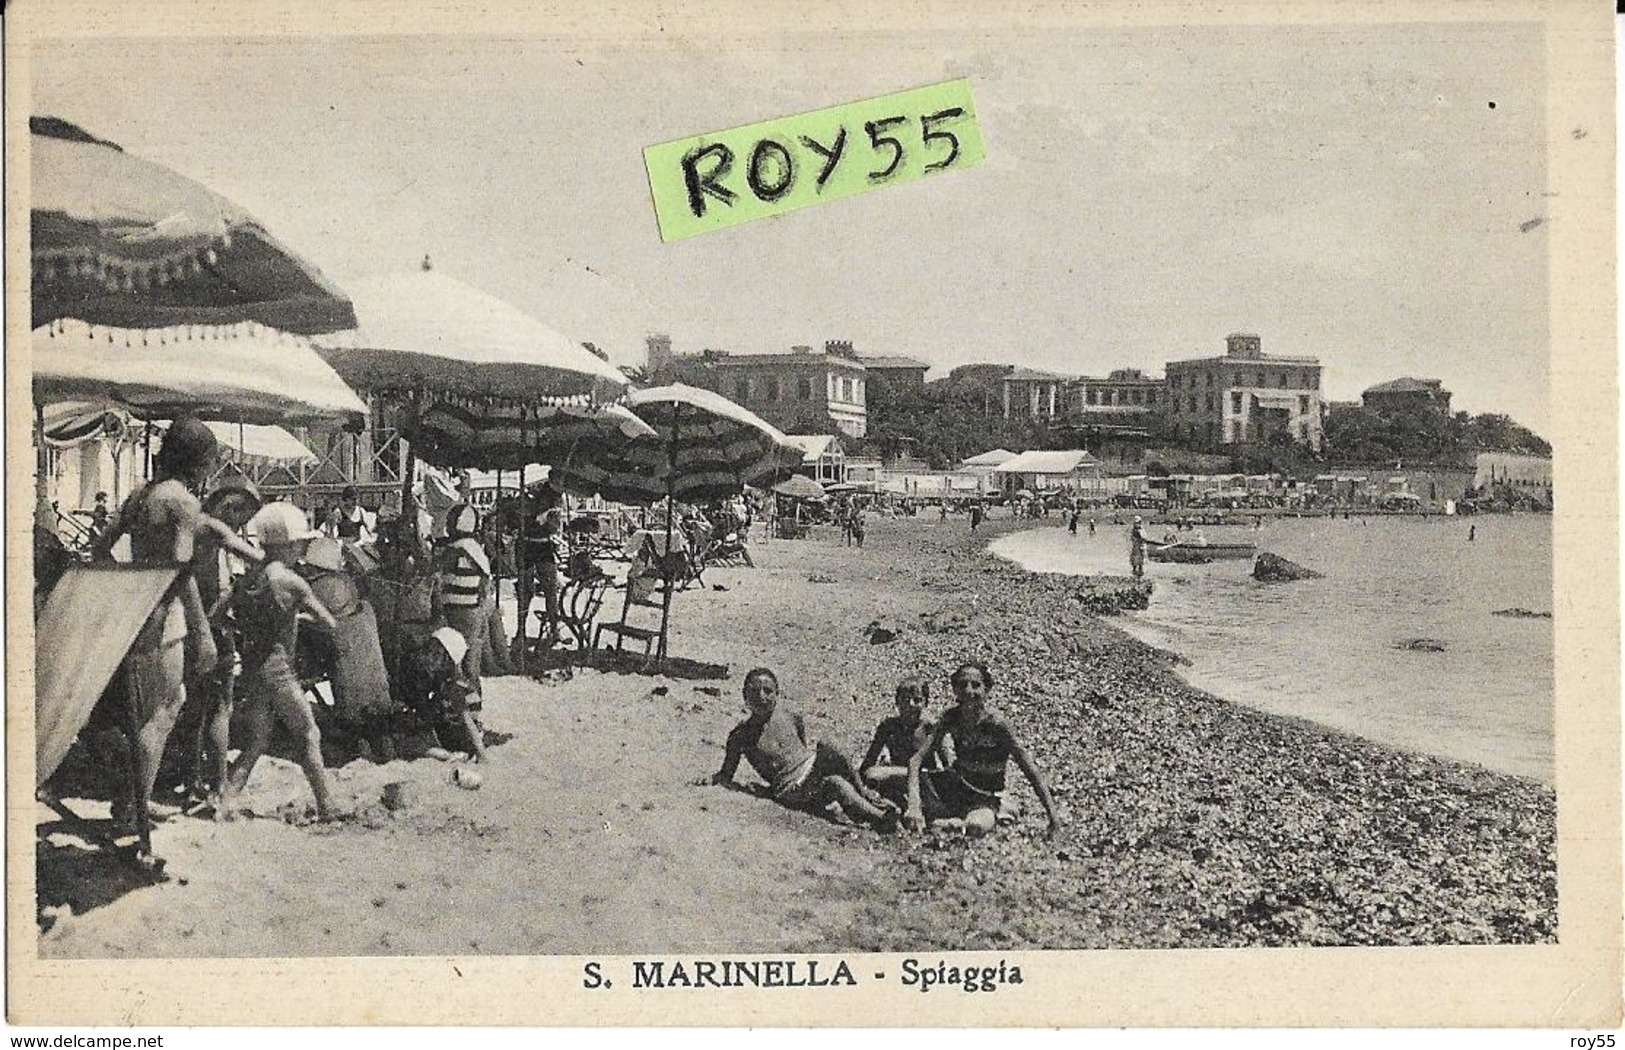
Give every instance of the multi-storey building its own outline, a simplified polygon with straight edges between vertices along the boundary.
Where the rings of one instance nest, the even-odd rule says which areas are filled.
[[[867,381],[879,380],[886,383],[889,388],[896,391],[924,386],[925,375],[931,366],[926,362],[904,356],[865,356],[858,359],[865,365]]]
[[[848,341],[829,340],[820,351],[808,346],[794,346],[789,353],[735,354],[710,349],[694,355],[673,355],[669,337],[658,335],[648,338],[648,370],[653,383],[681,382],[711,390],[754,412],[778,428],[788,432],[815,432],[827,422],[853,438],[866,435],[866,370]]]
[[[1000,378],[1003,418],[1022,417],[1053,419],[1058,417],[1064,404],[1064,388],[1069,380],[1067,376],[1021,367],[1013,367]]]
[[[1065,415],[1068,420],[1084,423],[1135,428],[1150,431],[1158,429],[1164,391],[1164,380],[1147,376],[1141,369],[1115,369],[1104,378],[1082,377],[1068,383],[1065,390]]]
[[[1260,336],[1238,332],[1227,337],[1227,354],[1217,357],[1167,362],[1163,408],[1165,424],[1171,437],[1192,446],[1214,446],[1258,442],[1279,434],[1318,450],[1322,433],[1321,366],[1317,358],[1267,355],[1262,352]]]
[[[1364,408],[1383,414],[1423,411],[1433,411],[1445,415],[1449,415],[1451,393],[1443,389],[1441,380],[1403,377],[1373,386],[1362,393]]]

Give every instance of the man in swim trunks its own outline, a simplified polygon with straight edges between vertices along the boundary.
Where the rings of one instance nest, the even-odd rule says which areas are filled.
[[[830,744],[808,740],[803,717],[777,705],[779,687],[775,673],[765,667],[748,672],[743,685],[744,700],[751,713],[732,730],[727,738],[724,762],[719,772],[697,783],[702,785],[731,783],[743,757],[766,783],[773,799],[790,808],[821,814],[831,802],[838,802],[849,817],[878,825],[890,824],[896,817],[896,807],[878,795],[860,789],[861,779],[847,757]]]

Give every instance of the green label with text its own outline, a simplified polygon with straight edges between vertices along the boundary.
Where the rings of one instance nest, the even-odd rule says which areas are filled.
[[[644,151],[661,237],[667,242],[837,198],[962,168],[984,159],[984,150],[966,78],[648,147]]]

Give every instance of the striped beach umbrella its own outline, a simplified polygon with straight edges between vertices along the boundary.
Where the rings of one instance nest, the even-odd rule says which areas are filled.
[[[658,432],[620,404],[596,405],[582,400],[548,403],[495,402],[440,398],[421,409],[412,428],[414,453],[434,466],[450,468],[476,467],[488,470],[521,469],[532,463],[546,464],[561,472],[572,462],[585,466],[600,462],[634,439],[655,439]]]
[[[718,393],[681,384],[633,391],[626,396],[625,406],[658,432],[656,438],[631,441],[613,454],[558,467],[558,483],[576,491],[596,493],[616,502],[645,505],[668,499],[691,503],[713,502],[738,494],[747,485],[764,486],[789,475],[802,461],[802,451],[771,424]]]
[[[630,392],[625,404],[658,432],[654,438],[630,441],[612,456],[597,457],[591,463],[568,463],[555,471],[559,484],[621,502],[647,505],[662,500],[667,501],[663,595],[656,668],[666,659],[671,604],[675,581],[671,578],[674,502],[704,503],[731,497],[750,484],[770,484],[792,471],[802,461],[802,450],[766,421],[717,393],[680,384]]]

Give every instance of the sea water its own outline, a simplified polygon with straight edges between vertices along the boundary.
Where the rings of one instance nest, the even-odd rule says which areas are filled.
[[[1267,521],[1261,529],[1206,528],[1211,542],[1246,540],[1324,575],[1318,579],[1264,585],[1251,579],[1251,559],[1217,561],[1203,565],[1145,563],[1154,587],[1149,609],[1120,617],[1121,626],[1148,643],[1176,651],[1192,662],[1180,672],[1192,686],[1268,712],[1297,716],[1394,746],[1441,755],[1553,783],[1553,620],[1496,616],[1495,610],[1518,608],[1548,613],[1553,606],[1551,518],[1539,514],[1466,517],[1285,518]],[[1128,573],[1128,527],[1102,516],[1095,535],[1049,526],[1002,537],[990,550],[1030,570],[1077,575]],[[1444,651],[1408,651],[1395,646],[1414,637],[1440,641]],[[1163,527],[1153,526],[1146,535],[1160,538]]]

